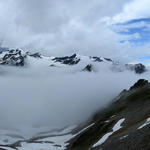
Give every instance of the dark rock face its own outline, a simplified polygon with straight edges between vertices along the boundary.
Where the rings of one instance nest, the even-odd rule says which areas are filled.
[[[33,54],[29,52],[24,52],[23,50],[17,49],[16,50],[12,49],[13,50],[6,50],[0,53],[1,56],[2,54],[2,57],[0,59],[0,65],[4,65],[17,66],[24,66],[25,64],[25,60],[27,57],[28,56],[36,58],[42,58],[41,55],[42,54],[37,53],[33,53]]]
[[[140,74],[146,71],[146,68],[143,64],[139,63],[140,64],[136,64],[135,67],[135,72],[139,74]]]
[[[146,73],[146,68],[143,64],[139,63],[140,64],[133,64],[135,65],[129,64],[131,65],[127,64],[126,63],[126,68],[130,70],[135,71],[135,73],[140,74],[144,73],[145,71]]]
[[[149,150],[150,148],[150,125],[147,125],[147,126],[140,130],[135,130],[129,134],[128,133],[128,137],[126,134],[119,135],[115,135],[117,136],[110,141],[106,141],[108,142],[104,144],[103,147],[104,150]],[[124,136],[126,138],[121,138]]]
[[[84,71],[88,71],[89,72],[93,71],[93,66],[90,64],[89,64],[82,70]]]
[[[96,62],[103,62],[103,60],[99,57],[93,56],[95,57],[89,57],[92,59]],[[113,62],[112,59],[108,58],[102,58],[105,60],[111,62]]]
[[[89,57],[91,58],[96,62],[102,62],[104,60],[100,59],[100,57]]]
[[[71,55],[73,56],[58,57],[56,57],[52,60],[56,62],[61,62],[62,64],[73,65],[78,64],[80,60],[80,59],[76,57],[76,54]]]
[[[80,58],[79,57],[78,59],[76,54],[74,54],[70,56],[60,57],[55,57],[53,60],[56,62],[61,62],[62,64],[73,65],[78,64],[80,62]],[[90,58],[92,62],[103,62],[103,60],[99,57],[95,57],[97,56],[91,57],[90,55],[89,59]],[[108,58],[104,58],[106,61],[113,62],[112,60]]]
[[[6,51],[7,53],[1,58],[0,63],[1,64],[13,65],[18,66],[24,66],[25,60],[26,55],[24,55],[20,52],[22,51],[20,50],[16,49],[18,50],[12,50]]]
[[[3,56],[4,57],[1,57],[0,61],[0,65],[4,65],[17,66],[24,66],[25,64],[25,60],[27,56],[33,57],[36,58],[41,58],[41,54],[37,53],[32,54],[28,52],[25,52],[21,50],[17,49],[16,50],[12,49],[13,50],[7,50],[1,53]]]
[[[150,84],[147,80],[141,79],[139,81],[128,90],[124,90],[108,107],[96,113],[87,124],[86,122],[83,128],[84,128],[90,125],[90,124],[94,124],[93,125],[89,127],[82,132],[74,138],[75,139],[70,140],[70,144],[68,146],[67,150],[149,150],[150,148],[150,122],[147,122],[148,119],[150,119]],[[124,119],[124,121],[120,124],[120,128],[114,132],[112,132],[114,127],[116,124],[120,119]],[[103,137],[107,135],[108,133],[112,134],[106,138],[103,143],[98,145],[94,147],[93,145],[103,138]]]
[[[29,54],[29,56],[36,58],[41,58],[41,54],[39,53],[35,53],[33,54]]]
[[[108,61],[113,62],[110,58],[103,58]]]
[[[148,80],[142,79],[138,80],[130,89],[130,90],[142,87],[148,84]]]

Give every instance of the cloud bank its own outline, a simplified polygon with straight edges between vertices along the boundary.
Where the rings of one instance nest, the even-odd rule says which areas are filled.
[[[118,14],[113,17],[114,22],[125,22],[133,19],[148,18],[150,17],[149,7],[150,3],[150,1],[148,0],[133,0],[131,1],[125,5],[121,13]]]
[[[65,73],[57,72],[52,74],[46,70],[41,68],[37,70],[31,71],[28,67],[27,69],[7,68],[1,68],[5,74],[1,74],[0,78],[1,84],[1,89],[0,93],[1,97],[0,102],[0,118],[1,122],[0,127],[13,127],[17,128],[23,126],[31,127],[34,126],[48,126],[53,128],[60,127],[67,125],[77,124],[84,121],[94,113],[104,107],[125,88],[127,89],[139,79],[147,76],[146,74],[143,76],[137,75],[131,72],[126,71],[118,73],[102,68],[101,72],[97,73],[88,73],[84,72],[74,73],[63,72]]]
[[[125,0],[116,0],[112,2],[108,0],[103,0],[99,1],[95,0],[92,1],[88,0],[79,1],[79,0],[72,1],[64,0],[60,1],[52,0],[51,1],[47,0],[0,0],[0,37],[2,46],[15,47],[23,48],[34,51],[38,50],[51,55],[63,55],[75,52],[83,54],[88,54],[108,56],[112,56],[119,55],[118,53],[120,49],[120,44],[118,44],[118,40],[120,37],[114,32],[102,21],[105,16],[113,17],[116,13],[120,12],[124,4],[128,2]]]

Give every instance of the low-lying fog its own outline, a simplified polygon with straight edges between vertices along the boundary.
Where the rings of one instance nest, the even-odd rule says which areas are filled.
[[[22,125],[26,126],[43,125],[54,127],[58,126],[62,127],[69,124],[76,124],[85,120],[92,114],[97,110],[102,108],[106,106],[112,99],[120,93],[123,89],[128,88],[133,84],[140,78],[146,78],[147,74],[143,75],[136,75],[135,73],[126,71],[117,73],[110,71],[100,71],[97,73],[80,72],[76,73],[61,72],[52,73],[46,69],[37,68],[34,70],[28,69],[24,69],[12,67],[12,68],[3,67],[1,69],[0,82],[1,86],[0,93],[0,126],[11,127],[18,127]]]

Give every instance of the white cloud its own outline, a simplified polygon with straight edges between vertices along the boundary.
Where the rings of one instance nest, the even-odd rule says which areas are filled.
[[[14,0],[4,0],[0,2],[0,37],[3,42],[3,46],[16,47],[27,48],[33,50],[40,50],[44,52],[53,55],[62,55],[70,53],[77,52],[85,54],[100,55],[105,55],[114,56],[119,50],[119,46],[117,42],[119,38],[117,34],[111,31],[105,24],[100,21],[106,16],[112,17],[112,16],[120,11],[123,6],[123,4],[127,2],[126,0],[117,0],[110,2],[110,0],[103,0],[99,1],[95,0],[85,0],[81,1],[77,0],[72,1],[64,0],[58,1],[60,0]]]
[[[132,1],[128,3],[124,6],[123,11],[119,14],[115,15],[113,18],[113,22],[123,22],[128,21],[132,19],[145,18],[150,17],[150,10],[149,12],[150,1],[148,0],[132,0]]]
[[[149,0],[117,0],[113,1],[107,0],[103,0],[99,1],[95,0],[81,0],[83,1],[76,0],[72,1],[64,0],[59,1],[59,0],[1,0],[0,3],[0,37],[3,46],[13,47],[18,48],[18,47],[33,51],[40,51],[43,53],[51,55],[67,55],[73,53],[78,53],[86,55],[101,55],[106,57],[119,58],[123,57],[135,59],[137,57],[142,54],[136,52],[130,43],[119,44],[119,41],[126,37],[120,35],[112,31],[112,26],[109,26],[112,21],[112,17],[116,21],[124,21],[130,19],[149,16],[149,12],[148,8]],[[144,48],[142,52],[147,52]]]
[[[125,88],[128,88],[136,82],[140,78],[149,78],[149,72],[143,75],[138,75],[133,72],[127,71],[117,73],[112,71],[102,65],[100,72],[94,73],[83,72],[73,73],[66,72],[66,68],[61,70],[50,70],[47,68],[39,67],[38,69],[30,68],[19,68],[2,66],[1,69],[4,73],[0,75],[1,87],[0,95],[1,93],[0,106],[0,118],[1,122],[0,127],[2,126],[9,127],[9,125],[16,127],[23,125],[31,127],[33,125],[46,125],[54,127],[58,126],[62,127],[69,124],[75,124],[85,120],[96,111],[104,107]]]

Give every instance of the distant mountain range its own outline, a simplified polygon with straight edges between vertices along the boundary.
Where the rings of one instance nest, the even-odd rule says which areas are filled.
[[[94,72],[101,71],[101,68],[105,68],[111,71],[117,72],[121,72],[126,70],[130,71],[134,71],[135,73],[140,74],[146,72],[147,70],[146,66],[140,63],[134,64],[123,64],[115,61],[109,58],[102,57],[96,56],[86,56],[75,54],[74,54],[70,56],[59,57],[49,56],[44,56],[39,53],[33,53],[27,52],[23,50],[19,49],[12,49],[10,50],[5,48],[0,54],[0,65],[12,66],[21,67],[29,67],[27,66],[34,67],[38,67],[38,65],[45,67],[63,68],[67,69],[67,67],[71,67],[73,66],[77,67],[76,71],[83,71]]]

